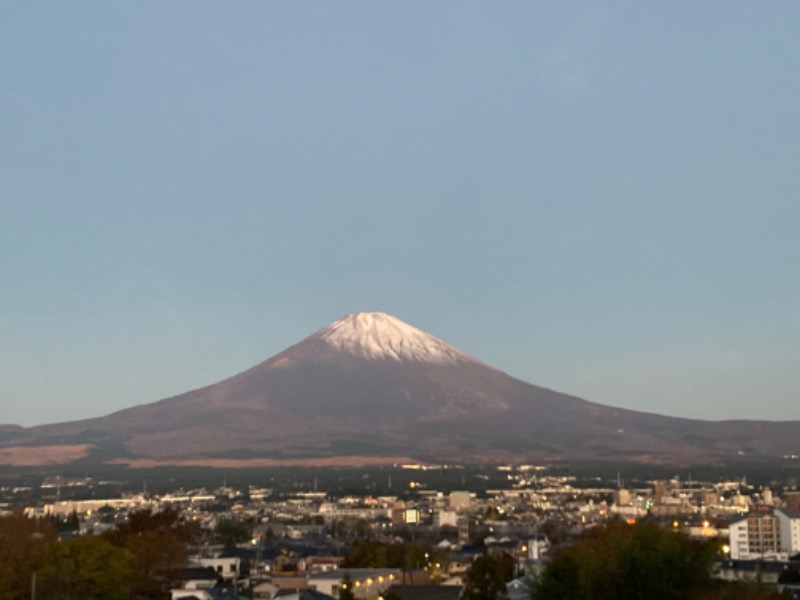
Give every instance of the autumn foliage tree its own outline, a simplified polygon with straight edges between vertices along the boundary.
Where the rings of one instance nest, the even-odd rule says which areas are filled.
[[[132,559],[132,579],[130,597],[135,600],[147,600],[162,597],[162,586],[169,585],[170,572],[186,565],[189,543],[200,531],[196,523],[189,521],[176,509],[166,509],[157,512],[150,509],[146,509],[129,514],[127,520],[117,523],[117,529],[106,534],[106,539],[116,546],[128,550]]]
[[[0,517],[0,597],[4,600],[21,600],[30,598],[34,572],[40,567],[46,550],[56,539],[55,530],[47,523],[25,517],[21,513]]]

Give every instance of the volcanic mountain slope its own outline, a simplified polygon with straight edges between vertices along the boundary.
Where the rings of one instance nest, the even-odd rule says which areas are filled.
[[[3,445],[87,445],[90,460],[146,458],[164,462],[207,459],[260,457],[321,459],[334,456],[411,457],[423,460],[493,461],[563,458],[694,461],[700,458],[741,454],[776,455],[800,453],[797,435],[799,422],[710,422],[668,417],[604,406],[522,382],[475,359],[440,340],[385,313],[358,313],[346,316],[259,365],[219,383],[147,405],[139,406],[94,419],[23,429],[9,428],[0,434]]]

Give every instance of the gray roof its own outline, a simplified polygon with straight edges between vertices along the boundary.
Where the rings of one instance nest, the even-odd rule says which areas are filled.
[[[782,507],[780,508],[776,508],[775,511],[779,511],[789,518],[794,519],[800,519],[800,512],[790,508]]]
[[[463,586],[457,585],[399,585],[397,584],[390,587],[389,592],[395,594],[402,600],[459,600]]]
[[[506,586],[509,600],[527,600],[531,596],[531,591],[527,581],[521,578],[518,578],[511,581],[507,582]]]
[[[276,598],[282,598],[286,600],[296,599],[297,600],[335,600],[335,598],[331,596],[315,590],[307,589],[303,589],[301,590],[279,590],[275,597]]]
[[[363,580],[369,578],[375,578],[381,576],[396,575],[403,571],[399,568],[355,568],[351,569],[337,569],[325,572],[313,573],[309,574],[309,580],[321,580],[336,579],[340,580],[344,578],[345,574],[348,574],[352,580]]]

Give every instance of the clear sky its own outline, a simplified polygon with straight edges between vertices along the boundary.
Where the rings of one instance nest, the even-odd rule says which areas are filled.
[[[4,2],[0,8],[0,423],[32,424],[96,416],[212,383],[258,363],[348,312],[386,311],[521,379],[611,405],[689,417],[800,419],[800,2],[765,2],[380,2],[97,2]]]

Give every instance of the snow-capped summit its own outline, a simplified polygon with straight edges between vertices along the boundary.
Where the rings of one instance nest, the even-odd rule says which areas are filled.
[[[361,312],[345,316],[317,332],[311,337],[324,342],[335,349],[366,359],[424,362],[438,364],[453,364],[464,361],[474,361],[471,357],[439,339],[388,314],[379,312]]]
[[[732,455],[781,456],[797,452],[798,421],[773,422],[737,421],[707,422],[644,413],[601,405],[520,381],[471,357],[442,341],[385,313],[357,313],[344,317],[263,362],[225,380],[169,398],[97,418],[18,430],[6,428],[0,440],[0,460],[27,460],[28,453],[8,452],[11,445],[27,450],[33,443],[52,453],[56,439],[65,449],[47,457],[79,456],[82,461],[145,461],[138,464],[190,464],[255,466],[250,460],[284,461],[288,464],[336,464],[352,466],[363,460],[389,464],[419,460],[487,463],[568,460],[648,461],[679,464],[706,463]]]

